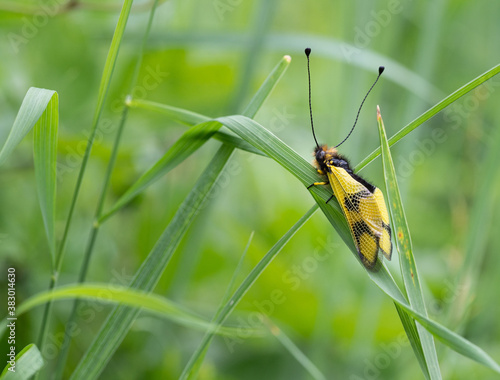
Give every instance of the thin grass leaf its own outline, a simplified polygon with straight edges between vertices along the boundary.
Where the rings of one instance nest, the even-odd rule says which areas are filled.
[[[373,70],[373,61],[390,68],[386,76],[397,84],[426,101],[430,99],[439,100],[442,96],[442,92],[419,74],[406,67],[396,60],[387,55],[383,55],[366,47],[361,49],[344,41],[311,34],[297,33],[269,33],[264,42],[264,47],[272,54],[279,52],[285,52],[289,54],[298,54],[303,55],[304,47],[309,46],[315,51],[315,55],[347,63],[371,71]],[[250,44],[251,35],[244,33],[240,34],[219,32],[198,34],[194,33],[176,33],[172,31],[169,35],[169,39],[165,39],[163,35],[153,35],[150,42],[151,49],[164,49],[169,46],[179,47],[198,46],[205,48],[212,46],[218,49],[225,48],[230,52]]]
[[[395,170],[384,126],[379,107],[377,107],[377,118],[382,156],[383,169],[386,186],[386,194],[389,211],[393,227],[393,231],[394,239],[399,255],[401,271],[407,295],[412,308],[420,312],[422,315],[427,316],[427,312],[420,283],[417,269],[413,253],[411,237],[406,218],[396,177]],[[428,374],[431,379],[441,379],[442,377],[440,372],[436,349],[432,335],[421,326],[417,324],[417,330],[419,338],[412,346],[422,345],[422,349],[425,359],[425,365],[424,374]],[[412,335],[408,335],[410,342],[413,337]],[[418,355],[420,350],[414,352]]]
[[[229,158],[234,148],[223,145],[202,174],[189,194],[180,206],[173,219],[166,228],[132,280],[130,287],[148,292],[153,290],[185,233],[207,199],[208,195],[215,185],[217,180]],[[112,312],[71,376],[71,380],[82,379],[94,379],[98,377],[125,336],[140,311],[123,306],[116,306]]]
[[[128,102],[131,105],[144,105],[147,109],[159,111],[174,117],[178,121],[182,120],[187,123],[204,120],[202,122],[194,126],[187,131],[176,141],[159,161],[158,161],[137,180],[99,220],[99,222],[103,222],[164,175],[183,161],[198,149],[220,129],[221,124],[215,121],[206,121],[205,117],[201,115],[171,107],[162,106],[149,102],[138,102],[133,100]],[[254,96],[245,110],[245,115],[249,117],[253,117],[262,105],[286,70],[291,60],[289,56],[285,56],[281,60],[275,67]]]
[[[28,91],[22,103],[11,130],[0,152],[0,165],[4,163],[7,158],[26,135],[33,128],[44,112],[56,91],[54,91],[32,87]]]
[[[65,247],[72,221],[73,215],[81,186],[91,152],[102,110],[108,92],[111,79],[113,73],[126,24],[129,16],[132,4],[132,0],[125,0],[123,4],[115,31],[113,36],[101,79],[96,107],[91,128],[90,133],[78,175],[63,233],[56,255],[55,262],[55,268],[49,284],[49,290],[55,288],[62,265],[64,259]],[[38,344],[43,352],[43,348],[48,328],[48,322],[50,318],[52,306],[50,302],[46,304],[43,314],[38,340]]]
[[[72,218],[85,172],[90,156],[98,125],[106,97],[108,93],[110,84],[124,32],[128,20],[133,0],[125,0],[123,4],[107,56],[99,88],[97,102],[90,133],[82,161],[74,191],[63,235],[56,260],[57,271],[59,271],[63,261],[65,245],[71,224]]]
[[[203,145],[221,127],[220,123],[212,121],[199,124],[186,131],[171,147],[164,156],[149,169],[120,197],[110,209],[99,218],[99,223],[102,223],[128,203],[152,184],[181,163]]]
[[[51,291],[47,291],[39,293],[31,297],[19,305],[16,310],[16,315],[20,316],[38,306],[52,300],[82,299],[89,300],[96,300],[111,304],[119,304],[146,310],[152,312],[161,317],[172,321],[181,325],[203,331],[213,330],[214,325],[197,314],[166,298],[158,295],[134,289],[114,285],[110,286],[107,284],[83,284],[81,285],[69,285],[57,288]],[[241,326],[229,327],[223,326],[218,331],[221,335],[234,336],[241,334],[243,329],[245,334],[256,336],[263,336],[263,330],[249,328]],[[5,331],[8,321],[4,320],[1,328],[0,335]]]
[[[125,102],[129,108],[140,108],[145,110],[150,111],[161,113],[168,117],[168,119],[188,126],[191,126],[212,120],[210,117],[197,113],[176,107],[164,105],[159,103],[154,102],[142,99],[129,99]]]
[[[214,320],[215,326],[219,326],[224,322],[240,301],[249,289],[255,282],[262,273],[281,250],[284,246],[316,211],[318,207],[315,205],[302,216],[296,224],[289,230],[282,237],[266,254],[252,270],[234,293]],[[207,333],[202,340],[196,351],[192,354],[181,375],[179,380],[185,380],[191,378],[195,375],[196,371],[195,365],[200,357],[205,353],[213,338],[216,330],[214,330]]]
[[[53,93],[53,95],[44,112],[34,127],[34,162],[36,182],[41,205],[41,209],[53,264],[55,264],[56,247],[55,226],[56,200],[57,166],[57,143],[59,118],[58,101],[58,94],[52,91],[47,91]]]
[[[40,206],[52,261],[54,266],[56,250],[55,227],[56,171],[57,139],[58,129],[58,94],[54,91],[32,87],[28,91],[22,103],[9,135],[0,153],[0,165],[5,161],[15,148],[31,129],[34,129],[34,165]]]
[[[121,140],[128,114],[129,109],[125,102],[131,97],[127,96],[122,108],[121,114],[111,153],[106,170],[106,172],[98,200],[94,218],[95,222],[101,215],[115,165]],[[57,360],[52,380],[58,380],[62,379],[72,339],[71,326],[75,325],[75,321],[79,304],[79,300],[75,298],[70,315],[67,322],[63,342]],[[143,60],[145,47],[151,28],[158,3],[158,0],[154,0],[149,15],[147,24],[137,56],[134,71],[129,86],[129,94],[133,89],[136,86]],[[85,282],[88,270],[98,233],[100,227],[98,223],[93,223],[90,232],[87,245],[84,254],[77,281],[81,283]]]
[[[326,380],[326,378],[320,370],[316,366],[282,330],[268,319],[266,317],[265,322],[268,327],[270,331],[285,348],[304,368],[309,374],[313,379],[320,380]]]
[[[8,363],[0,376],[0,380],[27,380],[40,370],[43,366],[44,362],[41,354],[35,344],[29,344],[15,356],[15,372],[8,369],[12,366]],[[6,361],[9,362],[10,358]]]
[[[430,379],[430,376],[426,360],[424,354],[423,350],[422,345],[415,321],[398,303],[394,302],[395,307],[402,323],[404,329],[419,364],[426,379]]]
[[[187,126],[191,126],[212,120],[213,118],[183,109],[146,100],[140,99],[135,99],[128,102],[128,106],[131,108],[138,108],[150,111],[161,113],[168,117],[171,120]],[[237,148],[243,150],[256,154],[263,155],[263,153],[259,151],[252,146],[241,139],[232,135],[222,132],[216,132],[212,137],[219,141],[233,145]]]
[[[224,295],[217,311],[212,319],[212,323],[215,323],[218,316],[222,311],[225,305],[229,299],[233,291],[233,287],[236,281],[237,276],[240,274],[243,263],[253,238],[254,232],[252,232],[242,255],[241,256],[236,268],[229,283],[227,287]],[[188,374],[188,378],[193,380],[197,379],[200,369],[202,365],[207,352],[209,348],[208,343],[199,354],[196,359],[190,362],[190,368],[183,370]]]
[[[306,186],[320,179],[312,166],[274,135],[259,124],[253,120],[240,115],[226,117],[217,119],[235,133],[276,161],[297,178]],[[400,306],[436,337],[456,351],[500,373],[500,366],[487,354],[481,349],[470,342],[411,308],[405,297],[384,265],[378,262],[375,271],[366,271],[371,280]],[[359,260],[352,238],[346,240],[344,236],[349,236],[348,228],[344,221],[339,223],[338,206],[332,200],[328,205],[324,204],[331,194],[324,189],[319,189],[312,187],[310,191],[318,204],[332,225],[337,231],[341,231],[341,236],[351,250],[354,256]]]
[[[500,64],[499,64],[477,77],[458,89],[425,112],[403,128],[389,139],[389,147],[395,144],[412,131],[434,116],[439,112],[469,92],[500,72]],[[380,148],[377,148],[371,153],[355,167],[354,171],[357,172],[361,170],[370,163],[377,157],[380,155]]]
[[[218,152],[178,210],[174,217],[134,277],[131,286],[135,288],[150,291],[154,288],[174,252],[198,211],[203,204],[232,153],[234,147],[223,145]],[[99,375],[127,333],[138,313],[137,311],[122,307],[117,307],[110,315],[102,328],[73,373],[71,379],[93,379]],[[264,90],[260,91],[252,98],[251,103],[262,104],[286,69],[290,61],[290,57],[285,57],[272,72],[281,72],[279,76],[275,77],[271,74],[274,79],[265,81],[262,86]]]
[[[447,319],[452,326],[458,326],[459,330],[463,329],[471,310],[472,299],[476,289],[484,260],[487,252],[488,236],[493,230],[493,219],[495,207],[495,200],[498,191],[495,185],[500,179],[500,171],[498,171],[498,164],[500,160],[500,128],[495,127],[492,136],[488,136],[487,154],[481,165],[481,171],[477,176],[477,193],[473,196],[474,201],[468,222],[463,264],[455,282],[455,288],[456,300],[449,306]]]
[[[487,367],[500,374],[500,365],[483,350],[469,341],[445,327],[436,322],[429,319],[428,318],[412,309],[409,305],[397,302],[400,306],[439,340],[453,350]]]

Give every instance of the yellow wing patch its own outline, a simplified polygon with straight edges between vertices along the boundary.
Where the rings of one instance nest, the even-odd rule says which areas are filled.
[[[371,269],[376,265],[379,248],[386,258],[390,261],[392,250],[390,224],[386,206],[382,193],[377,187],[373,194],[361,183],[357,181],[344,169],[327,164],[328,170],[327,175],[335,196],[340,204],[349,225],[352,236],[359,255],[366,268]]]
[[[391,260],[392,252],[391,235],[391,231],[389,217],[387,209],[383,195],[380,189],[376,188],[373,194],[377,202],[380,211],[380,215],[383,223],[383,230],[382,235],[379,242],[380,248],[385,257],[389,260]]]

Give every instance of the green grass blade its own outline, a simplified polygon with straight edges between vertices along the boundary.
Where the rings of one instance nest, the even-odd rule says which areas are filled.
[[[164,156],[149,169],[120,197],[110,209],[99,218],[100,224],[131,201],[135,197],[171,170],[181,163],[203,145],[220,127],[220,123],[212,121],[202,123],[195,126],[186,131],[171,147]]]
[[[49,289],[53,289],[56,286],[59,273],[64,259],[65,247],[78,197],[81,186],[92,148],[103,107],[108,91],[125,28],[132,4],[132,0],[125,0],[115,30],[107,57],[99,89],[97,102],[90,133],[78,175],[63,233],[56,255],[55,262],[55,270],[50,280]],[[48,327],[48,322],[51,312],[51,302],[46,304],[42,319],[40,331],[38,339],[38,343],[42,352]]]
[[[132,5],[132,0],[125,0],[121,10],[117,25],[113,36],[106,60],[99,88],[97,102],[90,133],[80,168],[67,219],[56,260],[57,271],[61,266],[63,261],[65,245],[71,224],[72,218],[85,172],[92,148],[101,114],[108,91],[116,62],[119,50]]]
[[[442,92],[416,72],[409,69],[396,60],[387,55],[383,55],[368,47],[360,48],[354,44],[350,44],[345,41],[334,39],[330,37],[323,37],[316,34],[292,33],[269,33],[264,42],[264,46],[271,55],[281,52],[303,56],[304,48],[308,46],[312,48],[316,56],[347,63],[369,71],[373,71],[373,61],[390,68],[385,75],[395,83],[421,98],[426,100],[430,98],[436,100],[442,98]],[[157,34],[151,37],[151,46],[158,49],[163,49],[170,47],[200,46],[204,48],[212,46],[218,49],[225,48],[229,51],[233,51],[249,44],[250,35],[246,34],[228,33],[221,32],[197,34],[180,32],[176,33],[172,31],[168,40]]]
[[[55,92],[55,91],[31,87],[28,91],[22,103],[11,130],[0,152],[0,165],[4,163],[4,162],[20,142],[32,129],[45,111]]]
[[[191,223],[198,210],[202,205],[230,156],[234,148],[229,146],[223,145],[184,202],[137,273],[132,283],[132,287],[148,291],[152,290],[169,261],[171,256]],[[139,312],[125,308],[116,307],[108,318],[105,324],[87,352],[81,360],[71,379],[91,379],[97,377],[111,357],[127,332]],[[289,63],[289,59],[283,59],[273,71],[279,70],[282,74],[275,78],[274,83],[268,81],[264,83],[266,90],[253,98],[251,102],[263,102],[286,69]]]
[[[82,299],[89,300],[96,300],[112,304],[119,304],[150,311],[161,317],[187,327],[197,329],[202,331],[213,330],[214,325],[193,312],[175,303],[164,297],[138,290],[114,285],[110,287],[108,284],[83,284],[81,285],[69,285],[57,288],[51,291],[46,291],[35,295],[18,305],[16,312],[18,316],[23,314],[36,307],[52,300]],[[245,334],[250,334],[254,336],[263,336],[263,330],[251,329],[242,326],[228,327],[224,326],[217,332],[222,335],[234,336],[242,332],[243,328]],[[7,325],[8,321],[4,319],[2,327]]]
[[[53,265],[55,261],[55,210],[56,188],[56,157],[58,125],[58,94],[54,91],[32,87],[27,91],[8,137],[0,153],[0,164],[5,161],[15,148],[31,129],[34,129],[34,164],[41,211],[48,240]]]
[[[34,163],[38,194],[40,199],[41,209],[53,264],[55,264],[56,247],[55,226],[56,200],[57,166],[57,143],[59,118],[58,101],[58,96],[56,92],[44,90],[53,94],[44,112],[34,127]]]
[[[426,379],[430,378],[428,367],[423,350],[422,345],[415,321],[398,303],[394,302],[395,307],[399,316],[406,334],[419,364]]]
[[[412,309],[409,305],[397,302],[402,308],[430,332],[439,340],[453,350],[487,367],[500,374],[500,365],[483,350],[469,341],[438,323],[429,319],[425,316]]]
[[[277,339],[296,360],[300,363],[313,379],[318,380],[326,380],[326,378],[320,370],[314,364],[281,329],[269,320],[264,322],[268,325],[268,327],[271,332]]]
[[[242,113],[242,115],[252,118],[255,116],[262,105],[268,97],[279,81],[286,71],[291,61],[291,56],[285,55],[275,67],[265,80]]]
[[[373,62],[378,62],[378,65],[383,65],[390,69],[384,75],[395,83],[411,92],[423,99],[439,99],[441,95],[441,91],[416,72],[404,66],[400,62],[367,47],[360,48],[343,40],[334,39],[330,37],[326,38],[321,36],[315,35],[293,34],[290,33],[286,34],[274,34],[269,36],[267,42],[269,47],[273,48],[273,51],[280,49],[289,49],[286,51],[291,51],[303,54],[304,47],[308,46],[312,48],[315,56],[322,57],[347,63],[350,65],[362,68],[371,72],[373,69]]]
[[[166,228],[132,280],[130,287],[150,292],[155,287],[179,243],[206,200],[234,149],[223,145],[209,164],[189,194],[180,206],[173,219]],[[93,379],[97,378],[125,336],[140,311],[122,306],[117,306],[112,312],[73,373],[70,379]]]
[[[487,153],[481,165],[481,171],[477,174],[478,190],[473,199],[473,204],[469,219],[465,246],[464,259],[455,283],[456,300],[449,307],[447,319],[451,325],[462,329],[471,311],[470,307],[474,296],[486,254],[490,252],[487,249],[488,237],[494,230],[493,218],[495,209],[494,205],[498,190],[496,185],[500,179],[500,171],[498,171],[498,164],[500,160],[500,128],[494,128],[492,135],[488,137]]]
[[[401,198],[400,192],[383,122],[379,108],[377,108],[377,118],[382,156],[383,169],[387,192],[386,196],[389,212],[393,227],[393,232],[395,244],[399,253],[401,271],[404,282],[407,295],[412,308],[418,311],[423,315],[427,316],[427,311],[425,305],[413,252],[411,237],[406,218]],[[423,368],[424,374],[428,373],[431,379],[441,379],[441,375],[434,340],[431,334],[418,324],[417,329],[419,337],[418,342],[414,342],[413,346],[421,345],[425,360],[426,368]],[[416,355],[420,354],[420,350],[415,350]],[[409,339],[413,339],[411,335],[408,335]]]
[[[149,109],[163,112],[175,117],[175,120],[189,123],[203,120],[203,122],[191,128],[182,135],[172,146],[161,159],[157,162],[137,180],[99,220],[101,223],[129,202],[153,183],[179,164],[201,147],[205,142],[215,134],[222,125],[214,121],[206,121],[204,116],[176,108],[157,105],[151,102],[139,102],[131,100],[129,105],[143,105]],[[253,117],[276,85],[286,70],[291,60],[289,56],[284,56],[275,67],[250,102],[245,111],[245,116]]]
[[[213,118],[183,109],[146,100],[136,99],[128,102],[129,108],[138,108],[150,111],[161,113],[168,117],[169,119],[184,125],[191,126],[212,120]],[[233,145],[237,148],[243,150],[256,154],[262,155],[264,154],[243,140],[239,138],[229,134],[221,132],[216,132],[212,137],[219,141]]]
[[[434,116],[439,112],[461,97],[480,85],[500,72],[500,64],[499,64],[477,77],[458,89],[425,112],[407,125],[389,139],[389,147],[395,144],[412,131]],[[355,167],[355,172],[359,171],[373,161],[374,159],[380,155],[380,148],[377,148]]]
[[[198,124],[212,120],[212,118],[207,116],[183,109],[177,107],[169,106],[154,102],[142,99],[131,99],[127,101],[127,105],[131,108],[140,108],[145,110],[150,111],[161,113],[168,117],[168,119],[188,126],[192,126]]]
[[[0,376],[0,380],[27,380],[40,370],[43,366],[44,362],[41,354],[35,344],[29,344],[15,356],[15,372],[9,370],[10,364],[8,363]],[[10,360],[9,356],[7,356],[7,362],[11,361]]]
[[[221,311],[217,316],[214,321],[217,326],[221,325],[235,308],[242,298],[257,279],[281,250],[284,246],[302,226],[314,213],[317,209],[316,204],[289,230],[283,236],[266,254],[252,270],[234,293]],[[191,378],[195,375],[196,368],[195,365],[199,357],[205,353],[213,338],[215,331],[209,331],[204,337],[197,349],[192,355],[179,379],[184,380]]]
[[[227,287],[221,303],[219,307],[212,320],[212,323],[214,323],[228,301],[231,295],[237,277],[240,273],[245,258],[253,238],[254,233],[252,232],[242,255],[233,274],[228,286]],[[187,367],[182,371],[190,375],[189,376],[188,379],[197,379],[199,371],[203,363],[206,354],[209,348],[208,343],[204,348],[200,349],[198,356],[194,358],[189,362]]]
[[[116,132],[112,150],[109,158],[104,179],[99,197],[97,203],[94,219],[95,222],[101,216],[114,167],[116,162],[121,140],[128,115],[129,107],[124,103],[122,106],[121,114]],[[77,311],[79,308],[79,300],[75,298],[70,315],[66,324],[64,339],[60,350],[52,377],[52,380],[58,380],[62,379],[72,339],[71,328],[75,322]],[[144,52],[146,43],[149,36],[155,13],[159,0],[155,0],[152,5],[145,30],[140,47],[137,52],[137,58],[129,87],[129,94],[133,89],[136,86],[143,60]],[[88,270],[98,233],[100,227],[98,223],[93,223],[90,232],[79,273],[77,281],[81,283],[85,282]]]
[[[306,186],[321,179],[311,165],[269,131],[253,120],[238,115],[217,119],[239,136],[276,161],[297,178]],[[480,348],[441,325],[412,309],[384,265],[378,263],[375,271],[366,271],[371,280],[400,306],[436,337],[456,351],[487,366],[495,371],[499,372],[500,368],[496,362]],[[333,200],[327,205],[323,204],[331,196],[331,192],[313,187],[309,190],[332,225],[339,233],[357,259],[357,253],[345,222],[340,220],[338,206]]]

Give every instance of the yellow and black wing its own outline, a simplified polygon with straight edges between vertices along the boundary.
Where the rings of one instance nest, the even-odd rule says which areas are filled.
[[[327,165],[329,169],[327,173],[330,184],[348,222],[359,256],[366,268],[371,269],[375,266],[377,259],[379,248],[390,261],[392,250],[390,224],[386,205],[382,193],[378,188],[372,193],[361,183],[355,179],[343,168]]]

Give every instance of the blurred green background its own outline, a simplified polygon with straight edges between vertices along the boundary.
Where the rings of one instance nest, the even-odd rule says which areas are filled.
[[[292,56],[290,67],[255,119],[309,160],[314,146],[309,124],[305,47],[312,47],[311,64],[315,126],[319,141],[336,146],[352,125],[361,100],[375,78],[378,65],[386,65],[386,71],[365,104],[356,130],[340,150],[356,164],[378,146],[375,106],[380,105],[389,137],[451,92],[499,62],[500,2],[451,1],[313,1],[174,0],[159,3],[134,97],[151,100],[215,117],[239,113],[284,54]],[[430,316],[485,349],[495,359],[500,358],[498,248],[498,172],[494,155],[500,141],[497,131],[500,79],[493,78],[406,137],[392,149]],[[373,284],[319,211],[295,236],[249,291],[230,320],[248,324],[259,310],[284,331],[328,379],[419,379],[423,377],[392,302]],[[0,142],[5,140],[28,88],[33,86],[57,90],[61,101],[58,161],[58,237],[62,233],[92,118],[104,63],[121,5],[120,1],[73,1],[70,6],[56,0],[43,2],[0,1],[0,83]],[[214,193],[176,252],[155,292],[178,302],[210,319],[218,306],[252,231],[254,236],[243,267],[245,275],[273,245],[314,203],[306,189],[272,160],[237,151]],[[101,229],[87,281],[127,285],[220,144],[212,140],[107,222]],[[47,288],[51,271],[49,254],[34,185],[31,140],[27,138],[0,172],[0,251],[3,274],[10,265],[17,269],[18,302]],[[144,0],[133,7],[70,233],[60,285],[76,281],[118,121],[151,4]],[[176,379],[203,335],[144,313],[138,320],[101,376],[105,379]],[[200,375],[200,379],[307,379],[311,377],[273,335],[263,338],[236,340],[217,338],[211,346]],[[106,205],[110,205],[185,132],[185,127],[153,113],[131,109]],[[73,341],[66,373],[71,373],[112,307],[86,301],[80,315],[81,332]],[[496,379],[493,372],[437,344],[443,379]],[[54,351],[43,353],[48,362],[43,376],[49,373],[72,303],[56,302],[50,338]],[[42,307],[19,319],[18,348],[36,340]],[[380,159],[362,171],[363,176],[384,190]],[[283,292],[279,304],[267,304],[275,290]],[[397,272],[398,258],[396,254],[388,267]],[[456,279],[466,278],[465,286],[456,287]],[[4,290],[6,275],[0,276]]]

